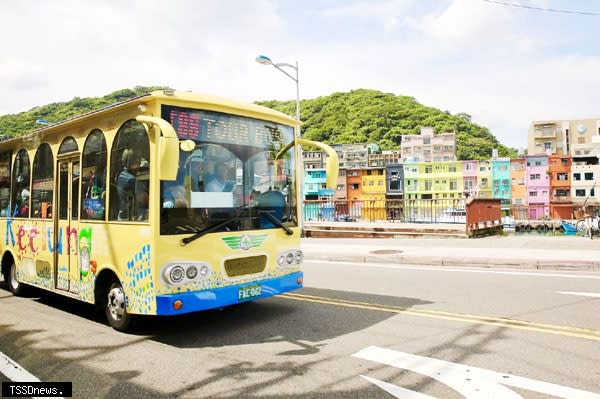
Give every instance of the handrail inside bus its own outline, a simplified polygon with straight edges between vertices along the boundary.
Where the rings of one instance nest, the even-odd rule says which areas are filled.
[[[327,188],[336,190],[337,185],[337,181],[339,170],[339,159],[335,150],[331,147],[323,143],[309,140],[302,138],[295,138],[295,140],[286,145],[283,149],[279,151],[275,158],[278,159],[293,146],[296,144],[313,146],[322,149],[328,156],[326,162],[326,184]]]
[[[157,125],[162,135],[157,140],[159,147],[159,164],[160,162],[159,174],[161,180],[176,180],[179,162],[179,140],[175,131],[171,124],[161,118],[145,115],[137,115],[136,121],[150,125]]]

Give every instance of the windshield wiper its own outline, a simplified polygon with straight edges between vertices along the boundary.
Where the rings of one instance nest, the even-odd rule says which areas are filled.
[[[288,235],[292,235],[294,233],[293,232],[290,228],[286,226],[279,220],[273,215],[268,211],[258,211],[259,215],[263,215],[265,216],[273,223],[284,230]]]
[[[208,227],[200,230],[195,230],[197,231],[194,235],[185,238],[181,240],[181,245],[186,245],[195,240],[209,233],[217,230],[238,219],[237,215]]]

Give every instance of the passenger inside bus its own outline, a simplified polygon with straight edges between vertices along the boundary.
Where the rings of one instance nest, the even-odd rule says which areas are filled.
[[[135,190],[136,176],[132,173],[133,157],[133,151],[129,149],[123,150],[122,161],[123,168],[117,177],[116,182],[119,204],[118,220],[130,220]]]
[[[229,168],[225,162],[222,162],[215,166],[215,174],[210,180],[206,180],[206,191],[213,192],[228,192],[232,191],[234,187],[234,183],[232,180],[228,180],[229,172]]]

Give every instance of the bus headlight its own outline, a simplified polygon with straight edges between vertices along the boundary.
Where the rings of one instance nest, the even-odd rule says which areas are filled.
[[[292,249],[279,253],[277,257],[277,265],[280,267],[296,267],[302,263],[304,256],[302,251],[298,249]]]
[[[195,265],[191,265],[187,267],[186,272],[186,277],[191,280],[192,280],[197,277],[198,273],[198,269]]]
[[[176,284],[182,282],[185,276],[185,272],[182,266],[178,265],[171,267],[168,273],[168,279],[174,284]]]
[[[211,270],[209,265],[205,263],[187,262],[178,262],[173,264],[174,263],[167,264],[163,267],[161,275],[164,282],[170,285],[174,285],[197,281],[203,279],[209,275]]]
[[[202,265],[202,267],[200,269],[200,275],[203,277],[207,275],[209,271],[209,269],[206,265]]]

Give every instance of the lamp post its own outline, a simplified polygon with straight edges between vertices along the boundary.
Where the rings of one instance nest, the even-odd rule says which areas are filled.
[[[271,65],[290,78],[296,83],[296,113],[295,117],[298,122],[298,125],[295,130],[295,137],[300,138],[301,134],[299,122],[300,122],[300,109],[299,86],[299,75],[298,64],[297,60],[294,65],[287,63],[274,63],[269,57],[262,55],[256,56],[256,62],[263,65]],[[298,165],[300,172],[297,176],[300,203],[298,207],[298,212],[299,224],[301,232],[301,236],[304,236],[304,205],[303,182],[303,174],[304,172],[303,167],[302,150],[301,146],[296,146]],[[289,68],[295,71],[295,76],[294,76],[282,68]]]

